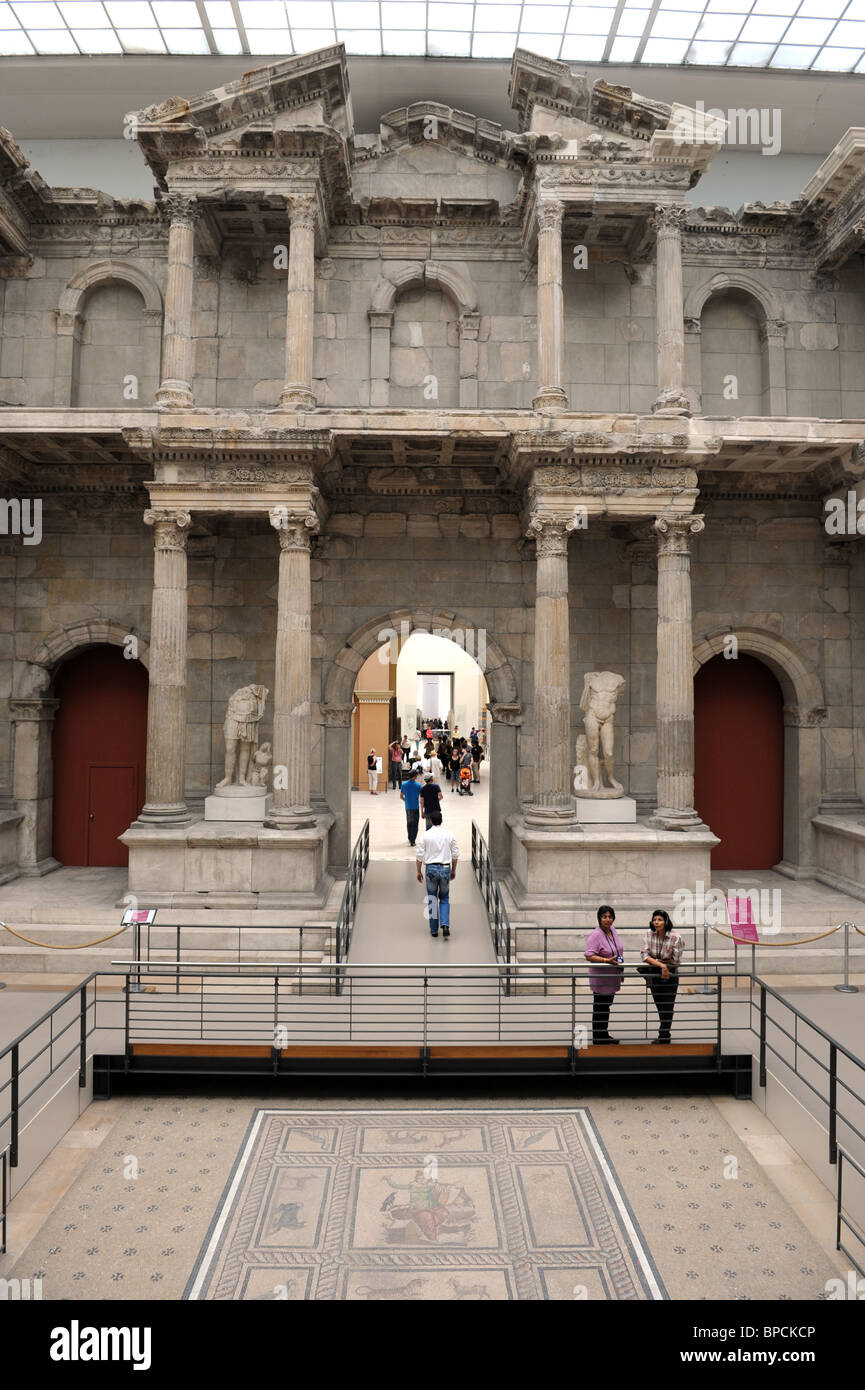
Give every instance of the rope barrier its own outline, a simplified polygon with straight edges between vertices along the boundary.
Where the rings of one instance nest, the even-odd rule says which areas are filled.
[[[15,931],[4,922],[0,922],[0,926],[12,935],[28,944],[48,949],[69,950],[83,950],[110,940],[129,929],[125,926],[116,931],[103,937],[87,943],[78,943],[67,945],[58,945],[34,940]]]
[[[791,942],[771,942],[761,939],[757,941],[750,939],[740,938],[730,933],[725,932],[713,924],[710,924],[717,933],[740,944],[754,946],[777,948],[777,947],[794,946],[824,939],[841,929],[844,924],[839,924],[822,934],[805,938],[800,938]]]

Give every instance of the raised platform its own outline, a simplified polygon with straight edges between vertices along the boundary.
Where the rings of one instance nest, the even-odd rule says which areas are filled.
[[[317,816],[313,827],[293,830],[272,829],[253,823],[194,820],[190,826],[164,827],[135,823],[119,838],[129,849],[128,892],[152,907],[182,907],[207,906],[211,899],[240,908],[315,908],[324,905],[334,878],[328,871],[328,835],[335,818],[328,812]]]
[[[518,908],[525,910],[591,908],[600,902],[629,895],[670,899],[675,891],[699,881],[711,884],[711,850],[720,842],[707,826],[687,831],[667,831],[642,822],[635,824],[588,824],[568,829],[539,829],[529,824],[522,815],[509,817],[512,853],[508,885]]]

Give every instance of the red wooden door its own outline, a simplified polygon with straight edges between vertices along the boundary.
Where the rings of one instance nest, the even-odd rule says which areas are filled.
[[[126,866],[128,850],[116,839],[136,817],[144,802],[146,754],[147,674],[140,662],[125,659],[120,647],[102,646],[87,650],[63,665],[55,677],[55,694],[59,700],[53,734],[54,786],[53,813],[53,855],[66,865]]]
[[[138,769],[135,765],[117,766],[90,766],[89,774],[87,865],[120,866],[127,863],[127,850],[116,838],[127,829],[140,809],[136,803]]]
[[[695,677],[695,808],[721,841],[712,854],[713,869],[769,869],[779,862],[783,854],[783,795],[784,753],[783,702],[781,690],[772,672],[756,658],[742,654],[735,660],[717,656],[705,664]]]

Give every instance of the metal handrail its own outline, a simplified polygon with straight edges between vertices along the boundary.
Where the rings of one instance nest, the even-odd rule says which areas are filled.
[[[512,960],[512,928],[499,881],[487,844],[475,821],[472,821],[472,863],[478,885],[484,900],[487,919],[496,958],[510,964]]]
[[[356,840],[346,874],[346,881],[335,930],[335,961],[338,965],[347,960],[349,952],[358,899],[369,862],[369,821],[367,818]]]

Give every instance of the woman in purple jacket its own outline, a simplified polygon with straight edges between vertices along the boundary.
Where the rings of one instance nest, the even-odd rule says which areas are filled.
[[[585,956],[587,960],[597,965],[597,969],[589,971],[589,982],[593,995],[592,1038],[593,1044],[617,1044],[620,1040],[609,1036],[609,1017],[614,995],[620,990],[623,973],[623,948],[614,927],[615,911],[608,905],[603,905],[597,909],[598,927],[590,933],[586,945]]]

